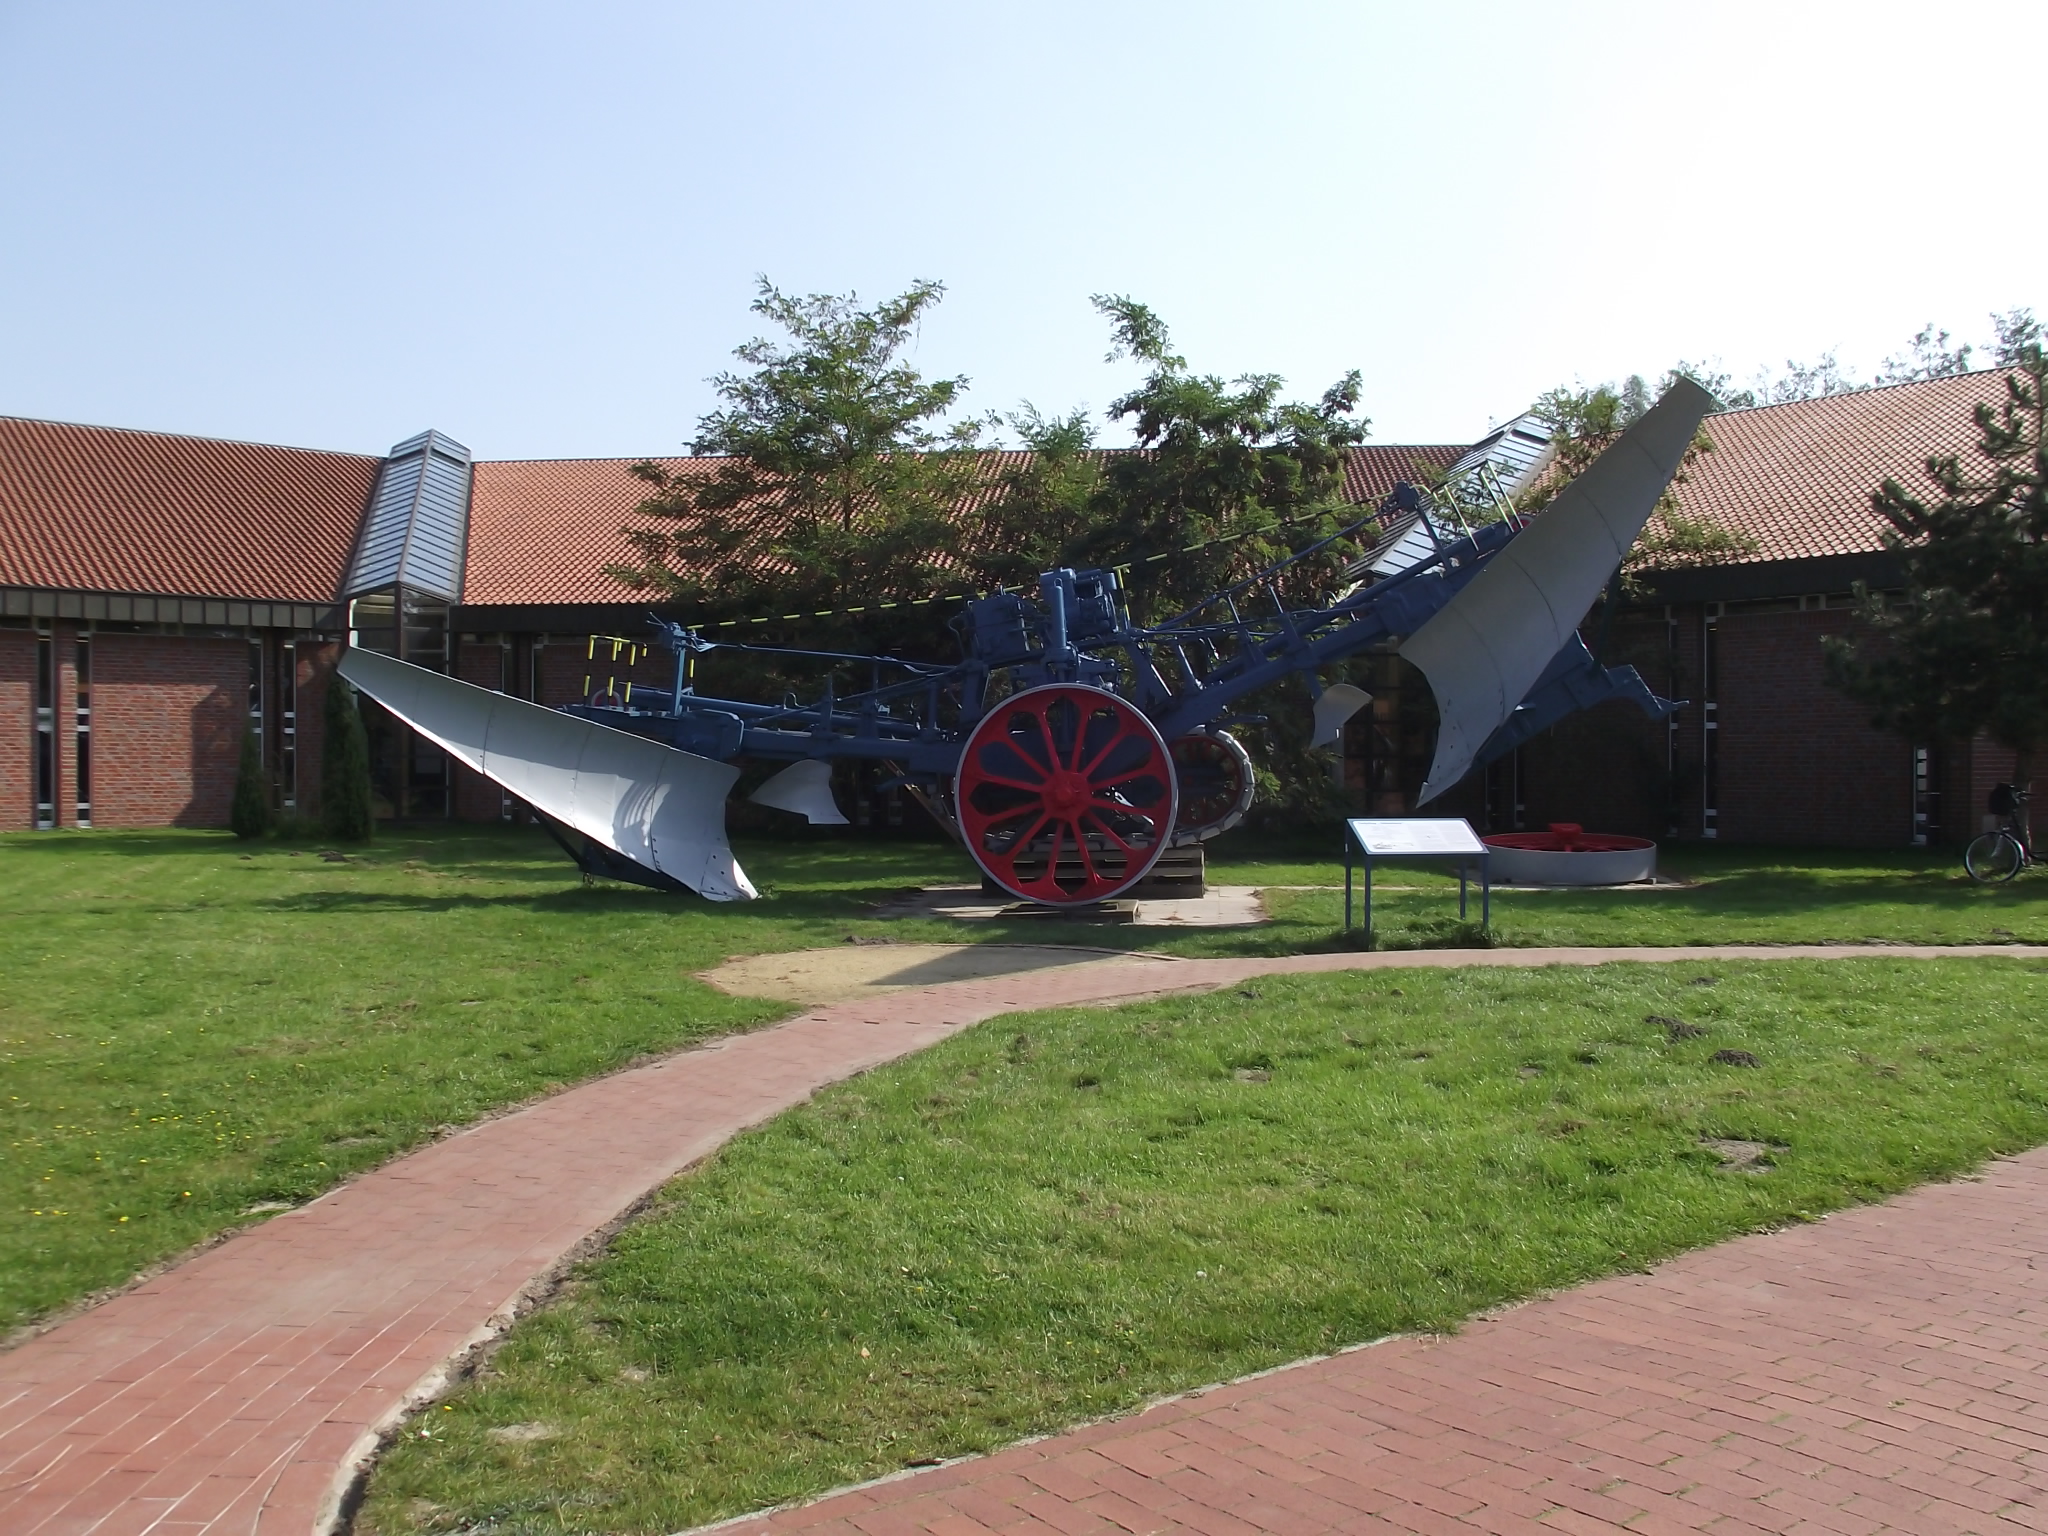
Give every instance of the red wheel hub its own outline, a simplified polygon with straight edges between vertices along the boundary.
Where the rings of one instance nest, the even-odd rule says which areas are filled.
[[[1001,887],[1024,899],[1051,904],[1080,904],[1110,899],[1142,880],[1169,842],[1177,808],[1176,779],[1165,742],[1146,717],[1120,696],[1084,684],[1052,684],[1021,692],[993,706],[967,737],[954,791],[964,843],[982,870]]]

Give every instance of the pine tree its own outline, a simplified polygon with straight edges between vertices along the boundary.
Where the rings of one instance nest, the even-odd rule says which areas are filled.
[[[1973,409],[1982,459],[1967,466],[1956,456],[1929,459],[1924,468],[1941,495],[1925,501],[1890,478],[1872,495],[1873,504],[1890,525],[1883,542],[1905,563],[1906,589],[1901,602],[1864,592],[1860,631],[1828,642],[1829,671],[1839,687],[1872,708],[1877,725],[1929,739],[1969,739],[1984,733],[2016,754],[2016,783],[2030,782],[2036,752],[2048,737],[2048,415],[2048,362],[2037,340],[2016,344],[2002,404],[1980,403]]]
[[[370,842],[374,829],[367,738],[353,688],[338,676],[330,678],[325,701],[321,791],[322,825],[328,836],[340,842]]]
[[[235,836],[244,839],[261,838],[269,829],[271,818],[268,781],[264,771],[258,738],[252,728],[244,733],[231,809],[230,826]]]

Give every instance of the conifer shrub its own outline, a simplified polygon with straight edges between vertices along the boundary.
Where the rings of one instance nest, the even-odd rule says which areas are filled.
[[[370,842],[374,828],[367,736],[353,687],[338,676],[330,679],[325,702],[321,792],[322,827],[327,836],[339,842]]]
[[[244,731],[230,815],[230,827],[236,837],[244,839],[260,839],[269,831],[271,823],[270,795],[258,739],[252,728]]]

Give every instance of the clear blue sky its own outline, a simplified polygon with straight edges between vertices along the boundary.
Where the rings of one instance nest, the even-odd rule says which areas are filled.
[[[431,424],[495,458],[676,452],[711,399],[705,380],[751,332],[752,281],[880,297],[924,276],[950,285],[916,355],[929,372],[969,374],[976,408],[1103,406],[1133,375],[1109,364],[1091,292],[1125,291],[1159,308],[1197,368],[1280,372],[1306,396],[1357,366],[1377,441],[1469,440],[1550,385],[1716,357],[1738,374],[1833,347],[1864,373],[1930,319],[1976,340],[1991,308],[2048,307],[2048,222],[2035,141],[2048,5],[2029,4],[1301,3],[578,3],[0,0],[0,412],[375,452]]]

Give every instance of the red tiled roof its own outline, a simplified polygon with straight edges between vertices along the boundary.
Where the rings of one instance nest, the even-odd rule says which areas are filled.
[[[377,457],[0,417],[0,586],[319,602],[335,599],[380,462]],[[1990,372],[1722,414],[1707,424],[1715,445],[1680,490],[1682,505],[1756,541],[1756,549],[1717,564],[1748,564],[1877,550],[1883,522],[1870,508],[1869,492],[1887,475],[1925,486],[1921,465],[1929,455],[1973,452],[1972,405],[2003,398],[2002,374]],[[635,596],[602,570],[633,555],[622,534],[648,488],[629,474],[630,459],[483,462],[476,464],[464,601],[473,604],[619,603]],[[1395,481],[1453,461],[1462,444],[1354,448],[1345,467],[1345,496],[1356,503],[1377,500]],[[990,455],[991,479],[1021,455]],[[710,461],[661,460],[671,471]]]
[[[1978,401],[2002,402],[2007,394],[2002,371],[1985,372],[1715,415],[1705,425],[1716,449],[1702,458],[1678,493],[1687,514],[1709,516],[1725,528],[1756,541],[1752,552],[1714,558],[1713,564],[1748,564],[1877,551],[1887,523],[1871,508],[1871,494],[1888,475],[1915,492],[1933,489],[1922,468],[1929,456],[1974,456],[1977,433],[1971,410]]]
[[[304,602],[332,602],[336,597],[380,461],[377,457],[4,417],[0,417],[0,586]]]
[[[463,602],[471,604],[619,603],[638,599],[630,588],[603,573],[607,564],[630,562],[635,557],[622,532],[651,488],[629,474],[630,459],[480,462],[476,463]],[[1462,445],[1389,446],[1358,447],[1348,453],[1343,494],[1352,502],[1377,501],[1400,479],[1413,479],[1426,468],[1445,468],[1464,450]],[[1021,452],[987,454],[989,483],[1025,459]],[[656,461],[672,473],[702,466],[707,473],[714,460],[665,459]]]

